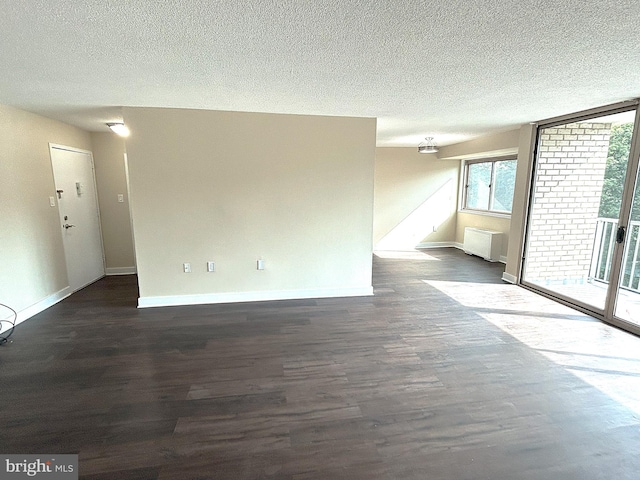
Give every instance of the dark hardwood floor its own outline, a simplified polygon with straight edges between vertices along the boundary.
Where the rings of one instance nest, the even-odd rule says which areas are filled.
[[[640,478],[640,422],[633,392],[640,378],[640,339],[500,280],[503,267],[449,248],[374,259],[375,297],[305,300],[136,310],[136,280],[134,276],[104,278],[17,327],[10,344],[0,347],[0,453],[79,453],[80,479],[408,479],[575,480]],[[594,364],[577,364],[581,358]]]

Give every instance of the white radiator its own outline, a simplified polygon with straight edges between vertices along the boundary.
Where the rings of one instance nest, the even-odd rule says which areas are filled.
[[[502,236],[501,232],[490,231],[466,226],[465,230],[463,248],[464,252],[471,255],[476,255],[481,257],[488,261],[495,262],[499,261],[502,245]]]

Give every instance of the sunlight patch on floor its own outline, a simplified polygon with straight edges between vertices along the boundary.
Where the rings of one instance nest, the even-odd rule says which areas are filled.
[[[432,281],[424,280],[426,284],[432,286],[464,306],[475,310],[478,315],[586,382],[640,415],[640,338],[605,324],[587,315],[514,285],[506,285],[464,282]]]
[[[440,259],[418,250],[409,250],[405,251],[374,251],[374,255],[380,258],[387,259],[416,260],[431,261],[440,261]]]

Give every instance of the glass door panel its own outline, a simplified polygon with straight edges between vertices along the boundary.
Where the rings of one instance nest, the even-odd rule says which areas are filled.
[[[618,287],[616,293],[614,316],[636,327],[640,327],[640,190],[638,186],[639,178],[636,178],[634,194],[629,219],[624,234],[624,250]],[[631,142],[631,131],[627,131],[623,147],[629,149]]]
[[[523,274],[523,282],[542,289],[550,293],[604,314],[607,299],[623,192],[625,182],[635,114],[634,110],[539,129]],[[636,274],[640,278],[640,265]]]

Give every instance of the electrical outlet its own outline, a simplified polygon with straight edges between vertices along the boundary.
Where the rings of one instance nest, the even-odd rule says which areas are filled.
[[[117,196],[117,200],[119,203],[123,203],[124,201],[124,195],[122,194],[118,194]]]
[[[207,264],[207,271],[210,272],[214,272],[215,270],[215,263],[212,261],[208,261]]]
[[[191,273],[191,267],[190,263],[184,263],[183,266],[184,273]]]
[[[265,263],[263,259],[259,259],[258,261],[257,259],[257,270],[264,270],[265,268]]]

